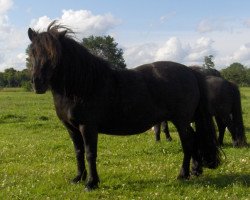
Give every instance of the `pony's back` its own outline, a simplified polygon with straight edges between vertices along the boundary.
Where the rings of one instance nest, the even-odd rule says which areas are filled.
[[[197,71],[201,73],[205,76],[211,76],[222,77],[219,71],[215,69],[209,68],[209,69],[199,66],[190,66],[191,69]]]

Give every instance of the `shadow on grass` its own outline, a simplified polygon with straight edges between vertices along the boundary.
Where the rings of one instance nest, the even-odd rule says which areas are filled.
[[[205,186],[210,185],[214,186],[217,188],[223,188],[231,185],[238,184],[244,187],[250,187],[250,174],[246,173],[241,173],[243,174],[237,173],[233,174],[231,174],[219,175],[215,177],[204,176],[190,181],[190,183],[186,182],[184,183],[187,184],[196,184]]]
[[[124,188],[124,189],[128,190],[139,191],[142,189],[157,187],[161,185],[160,187],[170,187],[176,186],[176,188],[183,187],[183,188],[192,186],[199,187],[205,187],[209,186],[214,187],[220,189],[230,186],[232,186],[236,184],[241,186],[242,187],[250,187],[250,174],[246,174],[242,173],[244,174],[235,174],[219,175],[216,177],[202,176],[197,178],[192,176],[191,180],[181,180],[183,181],[177,180],[172,180],[161,178],[156,178],[148,180],[143,179],[139,180],[128,180],[128,181],[117,184],[112,184],[108,185],[107,183],[103,185],[101,183],[100,188],[105,189],[115,190]]]
[[[223,149],[232,148],[238,149],[243,148],[249,148],[250,146],[249,141],[247,145],[240,147],[234,147],[232,143],[228,142],[226,143],[224,143],[221,147],[222,151]]]
[[[7,114],[5,115],[0,116],[0,124],[7,123],[12,123],[23,122],[28,118],[25,116],[14,114]]]

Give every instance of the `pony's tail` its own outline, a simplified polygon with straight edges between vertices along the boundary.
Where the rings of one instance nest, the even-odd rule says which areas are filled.
[[[198,82],[200,93],[200,100],[199,105],[196,111],[195,118],[196,136],[195,138],[199,154],[202,161],[203,166],[211,169],[215,169],[216,168],[220,165],[221,161],[221,154],[218,142],[212,117],[209,112],[209,105],[207,95],[207,89],[206,85],[205,78],[203,75],[198,72],[193,70]]]
[[[248,145],[247,144],[247,140],[245,134],[244,126],[243,122],[242,113],[241,99],[240,92],[238,86],[230,82],[234,91],[233,93],[234,95],[232,110],[232,118],[233,124],[235,128],[235,138],[234,145],[239,147]]]

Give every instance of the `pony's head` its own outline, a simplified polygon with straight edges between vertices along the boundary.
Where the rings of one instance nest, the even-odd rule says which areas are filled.
[[[61,46],[60,39],[65,36],[68,30],[60,31],[58,30],[63,27],[59,25],[55,25],[55,21],[53,21],[48,27],[46,32],[42,32],[40,33],[35,31],[30,28],[28,30],[28,35],[31,42],[29,49],[29,56],[31,61],[32,69],[32,77],[33,87],[36,93],[40,94],[45,93],[48,88],[49,88],[51,79],[54,73],[56,68],[59,64],[61,56]]]

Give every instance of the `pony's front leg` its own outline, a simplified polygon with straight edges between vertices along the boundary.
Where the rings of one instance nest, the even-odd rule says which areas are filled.
[[[68,131],[73,142],[75,149],[77,165],[77,174],[75,178],[73,180],[72,178],[72,183],[77,183],[85,180],[87,176],[87,172],[85,166],[84,155],[85,157],[84,152],[85,152],[83,138],[81,132],[76,128],[67,123],[64,123],[64,124]]]
[[[86,125],[80,125],[79,127],[82,134],[85,146],[86,156],[89,168],[89,176],[88,180],[86,184],[86,190],[92,190],[98,187],[99,179],[96,167],[97,149],[98,132],[94,126]]]

